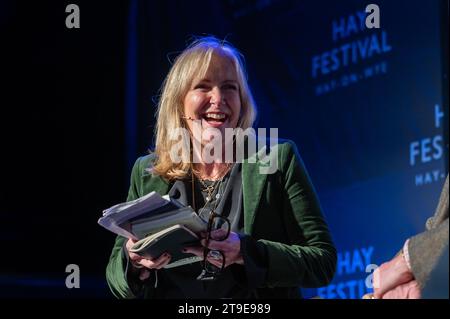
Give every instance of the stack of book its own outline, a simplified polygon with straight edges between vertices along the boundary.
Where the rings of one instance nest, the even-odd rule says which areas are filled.
[[[150,193],[133,201],[117,204],[103,211],[103,216],[97,221],[101,226],[116,234],[124,237],[133,239],[137,241],[130,250],[148,259],[155,259],[165,252],[171,254],[171,262],[164,268],[171,268],[194,262],[200,261],[202,257],[198,257],[191,254],[182,253],[183,247],[200,245],[199,233],[206,230],[208,223],[201,219],[191,207],[182,205],[181,203],[167,195],[162,196],[155,192]]]

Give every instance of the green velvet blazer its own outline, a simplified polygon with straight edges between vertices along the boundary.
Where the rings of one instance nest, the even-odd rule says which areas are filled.
[[[289,140],[277,144],[268,155],[271,161],[278,160],[276,172],[271,174],[261,174],[260,168],[267,166],[267,162],[261,160],[260,152],[245,159],[242,165],[244,232],[241,242],[241,250],[244,260],[245,275],[241,280],[250,287],[255,284],[251,282],[255,272],[264,273],[264,280],[254,287],[258,297],[265,298],[285,298],[300,297],[299,287],[312,288],[329,284],[333,277],[336,265],[336,251],[326,222],[312,184],[294,143]],[[119,298],[135,298],[139,289],[145,297],[151,298],[154,289],[163,289],[165,288],[149,284],[139,287],[131,283],[127,274],[127,260],[124,249],[125,238],[117,237],[106,271],[107,282],[113,294]],[[170,190],[171,184],[162,178],[152,174],[149,170],[152,164],[152,157],[148,155],[139,158],[133,167],[129,192],[127,200],[132,200],[154,191],[164,195]]]

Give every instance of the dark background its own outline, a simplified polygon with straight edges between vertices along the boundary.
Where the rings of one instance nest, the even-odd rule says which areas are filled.
[[[343,253],[365,247],[375,247],[374,262],[379,263],[395,255],[405,238],[421,230],[426,217],[433,213],[443,180],[419,187],[414,184],[414,175],[438,168],[444,175],[448,169],[448,1],[377,1],[382,10],[382,27],[388,33],[393,52],[360,63],[363,67],[384,61],[389,64],[389,73],[322,96],[314,95],[315,80],[310,77],[311,57],[339,45],[332,42],[330,31],[331,21],[365,8],[365,1],[297,1],[293,0],[249,1],[84,1],[74,1],[81,10],[81,29],[69,29],[65,27],[67,1],[48,1],[24,3],[0,1],[1,51],[1,129],[2,149],[1,230],[2,248],[0,274],[0,297],[56,298],[87,297],[111,298],[103,275],[115,236],[96,225],[102,210],[126,199],[130,169],[137,156],[145,154],[152,145],[155,106],[161,84],[170,67],[170,62],[185,46],[194,35],[212,34],[236,45],[246,57],[250,83],[259,109],[258,127],[278,127],[280,136],[296,142],[318,192],[339,251]],[[443,156],[437,161],[418,167],[409,167],[409,142],[440,133],[444,140]],[[68,290],[64,285],[66,265],[74,263],[81,268],[81,288]],[[437,102],[445,112],[445,125],[436,130],[433,125],[433,107]],[[335,281],[366,277],[364,273]]]
[[[103,275],[109,253],[105,247],[111,247],[114,237],[97,226],[96,222],[103,209],[126,198],[128,183],[125,152],[124,120],[125,54],[128,3],[124,1],[111,2],[83,1],[78,3],[81,8],[82,29],[69,29],[65,28],[65,1],[49,1],[22,3],[8,1],[1,3],[2,43],[2,84],[2,164],[3,172],[1,198],[2,230],[0,234],[4,248],[0,277],[0,295],[4,297],[35,297],[108,296]],[[82,280],[80,289],[67,290],[64,285],[66,264],[79,264]]]

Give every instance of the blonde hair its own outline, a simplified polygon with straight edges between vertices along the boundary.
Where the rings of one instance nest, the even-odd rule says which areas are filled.
[[[228,43],[224,41],[220,41],[214,37],[204,37],[194,41],[177,57],[166,78],[163,82],[161,96],[158,105],[155,135],[155,150],[156,158],[152,172],[168,180],[182,179],[189,175],[191,167],[191,163],[184,160],[179,163],[172,162],[170,154],[171,147],[178,142],[171,139],[171,133],[177,129],[186,127],[183,117],[183,107],[184,99],[194,80],[201,78],[206,74],[213,54],[219,55],[228,59],[235,65],[241,103],[241,113],[237,126],[245,130],[253,125],[256,115],[256,108],[247,80],[241,53]],[[181,147],[186,148],[187,144]],[[183,148],[183,152],[188,151]]]

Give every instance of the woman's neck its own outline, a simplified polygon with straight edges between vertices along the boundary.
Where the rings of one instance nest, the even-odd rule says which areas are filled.
[[[226,159],[225,152],[228,148],[224,146],[226,145],[224,140],[221,148],[222,152],[221,154],[209,159],[213,161],[210,163],[205,163],[203,157],[204,145],[201,143],[199,148],[194,146],[193,150],[194,154],[194,158],[199,162],[194,161],[193,167],[194,173],[199,179],[206,180],[219,180],[225,176],[228,172],[232,164],[226,162],[225,157]],[[228,142],[233,144],[233,139]]]
[[[197,163],[193,165],[195,170],[198,178],[206,180],[218,180],[222,178],[227,174],[230,167],[231,167],[230,163],[208,163],[210,164],[202,163]]]

